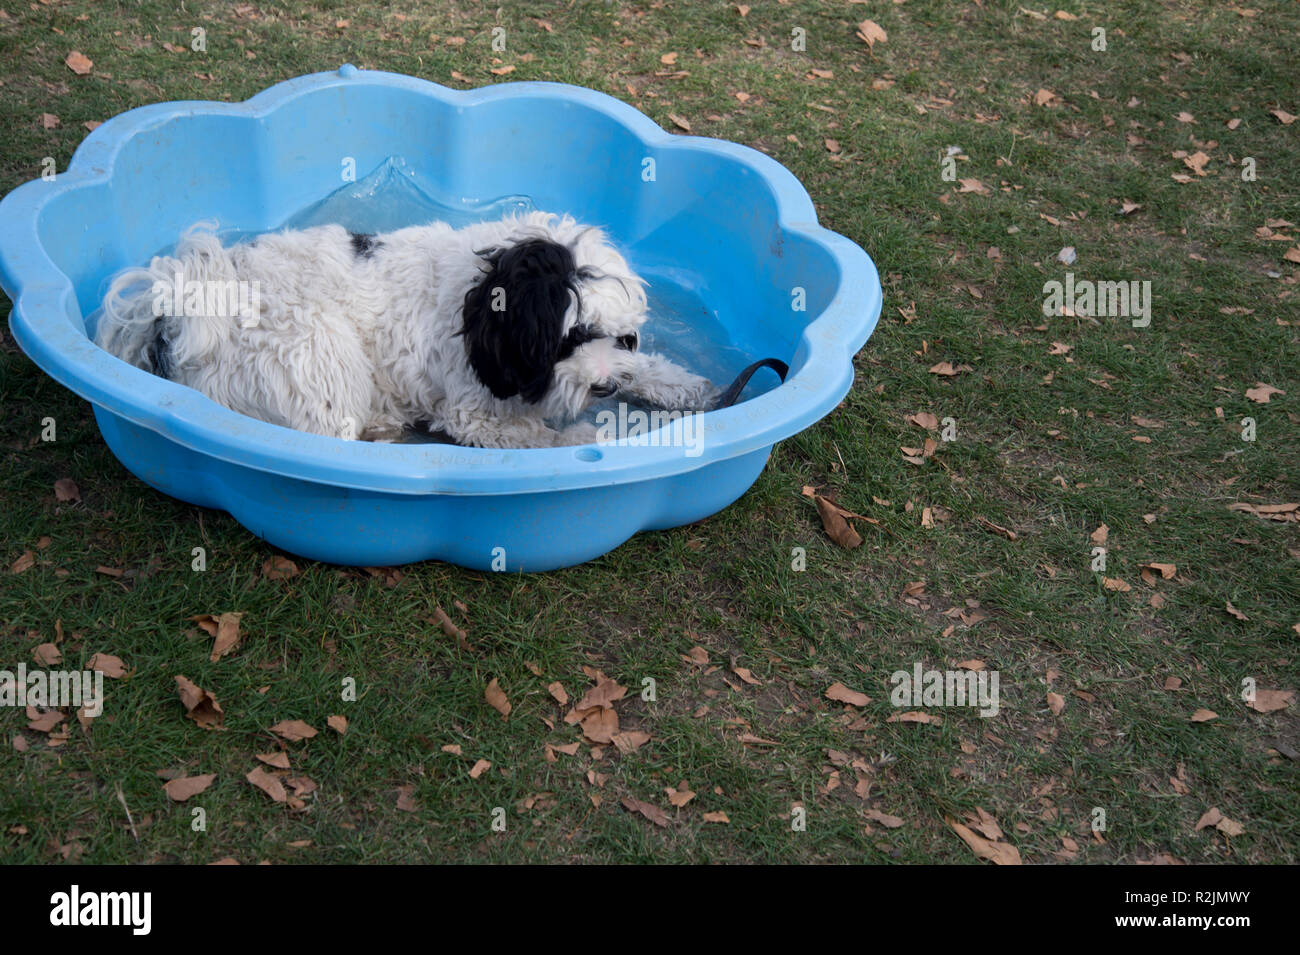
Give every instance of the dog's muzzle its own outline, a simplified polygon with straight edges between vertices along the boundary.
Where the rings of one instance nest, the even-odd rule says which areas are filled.
[[[611,396],[618,391],[618,386],[617,381],[609,380],[596,385],[591,388],[591,395],[596,398],[606,398]]]

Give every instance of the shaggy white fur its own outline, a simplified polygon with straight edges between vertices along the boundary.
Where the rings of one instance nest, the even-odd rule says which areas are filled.
[[[355,236],[339,225],[280,232],[224,247],[208,222],[185,231],[174,253],[120,273],[110,284],[96,332],[96,344],[137,367],[164,375],[235,411],[286,427],[347,439],[390,434],[418,424],[445,431],[458,443],[496,449],[592,443],[596,428],[582,422],[557,431],[547,423],[570,421],[611,391],[658,408],[705,411],[719,394],[712,384],[663,358],[637,351],[639,329],[647,318],[644,284],[601,231],[552,214],[537,212],[456,230],[440,222],[376,236]],[[490,283],[473,340],[483,343],[471,357],[468,294],[482,283]],[[540,289],[569,298],[550,311],[527,290]],[[530,373],[538,384],[531,398],[509,391]]]

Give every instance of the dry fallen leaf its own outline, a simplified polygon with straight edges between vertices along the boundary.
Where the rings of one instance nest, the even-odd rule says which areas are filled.
[[[484,759],[478,759],[468,772],[471,779],[477,779],[492,766],[491,761]]]
[[[177,802],[182,802],[207,790],[217,776],[214,774],[204,774],[190,777],[178,777],[167,782],[163,787],[169,798]]]
[[[904,825],[904,821],[899,817],[887,814],[877,809],[873,808],[866,811],[865,815],[869,819],[878,823],[888,829],[900,828]]]
[[[591,742],[596,744],[611,743],[619,728],[617,712],[612,708],[594,707],[583,712],[581,727],[586,738]]]
[[[1247,398],[1258,403],[1269,403],[1272,396],[1276,394],[1286,395],[1286,392],[1271,385],[1259,382],[1254,387],[1246,390],[1245,395]]]
[[[202,629],[215,638],[209,662],[216,662],[236,649],[240,641],[240,623],[243,613],[225,612],[216,617],[210,614],[195,616],[190,618]]]
[[[505,693],[499,686],[497,678],[493,678],[486,688],[485,693],[485,698],[492,707],[502,714],[503,719],[507,718],[512,710],[512,706]]]
[[[1230,601],[1225,601],[1225,609],[1228,614],[1237,619],[1243,621],[1248,621],[1250,618],[1245,614],[1233,606]]]
[[[626,688],[613,679],[602,675],[593,688],[589,688],[575,708],[581,712],[595,707],[612,708],[614,703],[624,697],[626,693]]]
[[[1066,704],[1066,700],[1062,695],[1048,691],[1046,698],[1051,711],[1055,715],[1060,715],[1063,711]]]
[[[278,803],[285,803],[288,799],[288,795],[279,777],[275,776],[259,766],[250,771],[245,777],[248,782],[265,792],[272,800]]]
[[[858,24],[855,35],[869,46],[869,51],[874,51],[874,46],[877,42],[884,43],[888,38],[886,31],[869,18]]]
[[[296,564],[287,557],[276,555],[267,559],[262,565],[261,571],[263,577],[269,580],[281,580],[296,577],[300,572]]]
[[[414,790],[415,788],[413,784],[404,784],[397,787],[398,797],[395,807],[397,810],[407,812],[416,812],[418,809],[418,804],[414,797]]]
[[[1276,118],[1284,125],[1289,125],[1293,123],[1297,117],[1279,108],[1270,110],[1270,114]]]
[[[714,823],[729,824],[730,820],[726,813],[721,811],[716,811],[712,812],[707,812],[702,815],[703,822]]]
[[[301,720],[284,720],[269,728],[270,732],[277,734],[287,741],[295,741],[314,737],[319,734],[313,727]]]
[[[75,50],[68,54],[65,60],[65,64],[77,75],[86,75],[90,73],[93,66],[93,61],[80,52]]]
[[[44,667],[50,667],[57,666],[62,660],[62,654],[58,647],[53,643],[44,643],[37,646],[33,651],[33,655],[35,662]]]
[[[10,572],[16,574],[22,573],[34,566],[35,562],[35,556],[33,551],[28,550],[18,557],[10,567]]]
[[[1257,689],[1253,700],[1249,701],[1247,705],[1252,709],[1261,713],[1269,713],[1284,709],[1292,705],[1295,701],[1295,691],[1289,690],[1275,690]]]
[[[836,544],[847,549],[852,549],[857,547],[863,542],[861,537],[845,518],[848,512],[817,494],[814,499],[825,530],[828,535]]]
[[[86,662],[86,669],[93,671],[102,672],[107,678],[116,679],[126,676],[128,672],[120,658],[110,654],[96,653]]]
[[[60,502],[76,502],[81,500],[78,486],[71,478],[63,478],[58,480],[54,484],[54,488],[56,500]]]
[[[1218,714],[1210,710],[1203,708],[1199,708],[1190,716],[1190,721],[1199,723],[1211,721],[1218,718]]]
[[[989,840],[977,834],[967,827],[950,818],[946,818],[947,823],[970,847],[978,858],[989,860],[998,865],[1021,865],[1021,860],[1018,850],[1008,843]]]
[[[678,808],[683,807],[696,797],[696,792],[690,791],[684,781],[679,788],[666,787],[665,791],[668,796],[670,804]]]
[[[668,817],[664,811],[658,807],[633,797],[623,797],[621,801],[623,806],[631,812],[639,813],[659,827],[666,827],[669,823]]]
[[[651,739],[650,734],[642,731],[633,730],[614,734],[610,740],[624,756],[634,752]]]
[[[257,759],[267,765],[280,769],[290,769],[290,759],[288,753],[281,751],[271,753],[255,754]]]
[[[841,683],[835,682],[825,692],[825,698],[859,707],[865,706],[871,702],[871,698],[860,692],[850,689]]]
[[[1035,105],[1047,107],[1054,106],[1060,102],[1059,97],[1051,91],[1041,87],[1034,95],[1033,100]]]
[[[327,718],[327,726],[332,729],[340,735],[344,735],[347,731],[348,727],[348,721],[346,717],[341,715],[332,715]]]

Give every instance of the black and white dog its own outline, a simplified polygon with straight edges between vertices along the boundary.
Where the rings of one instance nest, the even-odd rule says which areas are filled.
[[[127,362],[196,389],[231,410],[290,428],[348,439],[391,435],[417,425],[447,432],[456,443],[489,448],[526,448],[590,443],[596,439],[595,426],[579,422],[558,430],[549,424],[575,420],[593,400],[619,393],[634,402],[686,412],[707,410],[719,397],[713,384],[659,356],[638,351],[640,330],[648,315],[644,284],[601,231],[553,214],[538,212],[455,229],[441,222],[370,237],[332,225],[270,234],[224,248],[208,224],[187,229],[174,253],[113,278],[95,335],[98,345]],[[244,309],[228,307],[238,294]]]

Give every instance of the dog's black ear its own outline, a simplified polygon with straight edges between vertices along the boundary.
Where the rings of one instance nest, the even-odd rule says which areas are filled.
[[[577,302],[573,254],[562,245],[542,239],[531,239],[507,248],[483,252],[489,269],[464,298],[462,334],[465,338],[471,367],[496,398],[505,399],[519,394],[528,403],[537,403],[548,390],[562,340],[565,314],[571,302]]]

